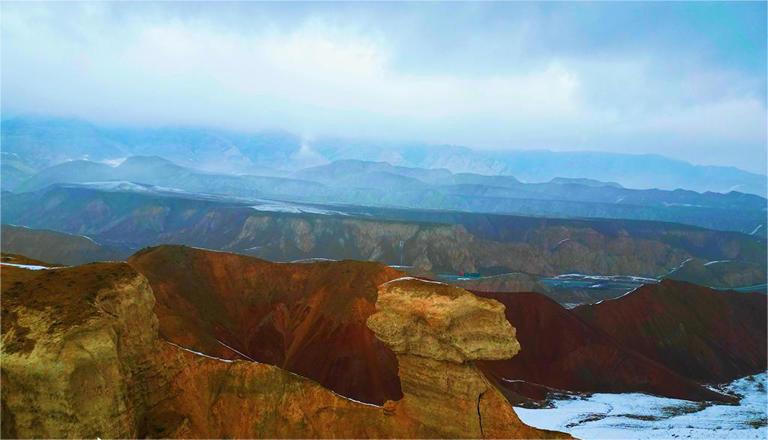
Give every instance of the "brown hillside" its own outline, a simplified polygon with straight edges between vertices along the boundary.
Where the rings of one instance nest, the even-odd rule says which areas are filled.
[[[512,359],[482,362],[482,370],[497,380],[499,385],[515,393],[534,398],[543,398],[542,386],[562,390],[593,392],[641,392],[691,400],[731,400],[725,396],[708,389],[615,341],[609,336],[585,323],[574,314],[543,295],[536,293],[475,293],[480,296],[497,300],[506,306],[506,318],[517,327],[517,337],[521,345],[521,352]]]
[[[378,404],[402,397],[397,374],[397,362],[393,353],[376,338],[366,325],[366,320],[374,311],[378,285],[400,276],[400,272],[378,263],[358,262],[273,263],[250,257],[178,246],[162,246],[141,251],[129,259],[129,264],[148,278],[157,298],[156,310],[160,323],[160,334],[171,342],[218,357],[250,359],[271,364],[310,378],[339,393],[360,400]]]
[[[715,290],[680,281],[665,280],[658,284],[646,285],[623,297],[588,306],[581,306],[574,309],[574,313],[593,326],[607,333],[621,344],[667,366],[671,369],[696,380],[709,383],[721,383],[766,370],[766,347],[768,343],[766,332],[767,298],[765,294]]]

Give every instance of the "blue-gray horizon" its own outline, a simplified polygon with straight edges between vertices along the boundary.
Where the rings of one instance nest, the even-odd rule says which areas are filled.
[[[246,3],[3,3],[1,16],[2,114],[30,113],[77,118],[107,124],[144,125],[201,125],[239,131],[282,129],[308,137],[330,136],[463,145],[485,149],[583,151],[663,155],[697,164],[733,166],[764,175],[766,170],[766,3]]]

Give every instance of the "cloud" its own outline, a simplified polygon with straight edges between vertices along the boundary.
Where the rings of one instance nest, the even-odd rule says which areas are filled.
[[[248,5],[220,12],[193,5],[86,4],[74,6],[4,4],[2,20],[3,112],[52,114],[78,117],[103,123],[154,125],[202,125],[249,131],[278,127],[305,136],[338,136],[464,144],[487,148],[599,149],[612,151],[655,152],[696,162],[732,164],[755,170],[764,169],[766,105],[757,71],[713,63],[690,62],[690,66],[668,67],[672,55],[655,46],[637,49],[637,43],[624,45],[633,51],[609,50],[590,57],[581,47],[560,52],[540,48],[541,10],[517,19],[511,31],[495,23],[488,32],[481,25],[490,18],[484,8],[474,5],[467,14],[478,20],[454,31],[458,36],[474,31],[468,42],[454,36],[438,37],[451,30],[430,8],[398,15],[383,6],[356,7]],[[376,25],[376,18],[392,19],[395,26]],[[561,17],[554,22],[573,23]],[[413,57],[421,53],[422,64]]]

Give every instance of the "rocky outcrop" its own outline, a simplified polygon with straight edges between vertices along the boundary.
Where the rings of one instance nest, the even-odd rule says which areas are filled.
[[[267,364],[218,358],[158,338],[153,295],[146,279],[124,263],[102,263],[70,268],[34,270],[3,266],[2,285],[2,436],[6,438],[62,438],[85,437],[118,438],[152,437],[169,438],[375,438],[459,437],[552,438],[563,434],[533,429],[519,422],[512,409],[471,363],[472,359],[505,357],[518,350],[510,324],[503,319],[503,306],[456,289],[449,293],[441,284],[430,294],[432,305],[423,302],[424,318],[431,317],[426,326],[405,318],[390,327],[382,314],[374,314],[370,323],[390,343],[394,335],[411,335],[397,349],[405,384],[403,398],[380,406],[361,403],[336,394],[311,380]],[[379,310],[386,314],[394,312],[388,305],[413,296],[405,284],[392,284]],[[414,283],[414,295],[423,297],[426,292]],[[418,339],[412,331],[432,338]]]
[[[389,281],[380,287],[376,313],[368,319],[368,325],[397,355],[401,382],[404,396],[402,400],[385,404],[385,408],[392,413],[412,418],[419,421],[418,436],[437,437],[510,438],[530,438],[557,434],[538,431],[522,424],[507,401],[474,365],[474,361],[484,359],[505,359],[514,356],[521,349],[515,337],[515,330],[504,316],[504,306],[496,301],[480,298],[462,289],[437,283],[409,278]]]
[[[139,427],[153,401],[153,379],[158,373],[154,361],[157,339],[157,320],[152,312],[154,298],[146,280],[124,263],[103,263],[63,269],[33,270],[2,266],[2,437],[7,438],[93,438],[97,437],[132,438],[139,434]]]

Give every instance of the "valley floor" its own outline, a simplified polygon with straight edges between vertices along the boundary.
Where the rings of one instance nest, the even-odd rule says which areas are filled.
[[[763,373],[739,379],[723,387],[724,391],[744,396],[738,405],[708,405],[683,400],[664,398],[635,393],[619,394],[597,394],[565,400],[554,400],[552,408],[538,409],[515,408],[522,421],[534,427],[568,432],[575,437],[583,439],[646,439],[669,438],[720,439],[724,438],[741,439],[768,439],[768,396],[766,389],[768,377]]]

